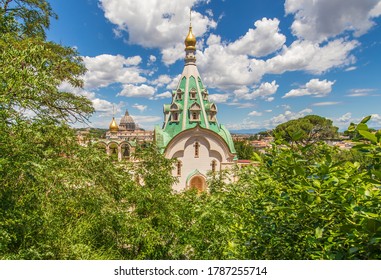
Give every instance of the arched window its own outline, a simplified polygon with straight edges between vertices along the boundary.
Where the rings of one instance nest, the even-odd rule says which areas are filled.
[[[192,115],[192,120],[198,120],[198,116],[196,112],[193,112]]]
[[[182,99],[182,95],[183,93],[181,89],[178,89],[176,93],[176,100],[181,100]]]
[[[122,158],[128,159],[130,156],[130,148],[128,144],[123,144],[122,147]]]
[[[190,99],[196,99],[197,97],[197,90],[194,88],[192,88],[190,92]]]
[[[204,89],[202,93],[203,93],[203,100],[208,100],[208,93],[207,89]]]
[[[178,121],[178,113],[177,112],[173,112],[172,115],[172,121]]]
[[[177,169],[177,176],[181,176],[181,172],[182,162],[181,161],[177,161],[176,167]]]
[[[193,121],[200,121],[200,116],[201,106],[196,102],[191,105],[189,110],[190,114],[190,120]]]
[[[195,149],[195,158],[198,158],[199,156],[199,150],[200,144],[197,142],[196,141],[194,145]]]

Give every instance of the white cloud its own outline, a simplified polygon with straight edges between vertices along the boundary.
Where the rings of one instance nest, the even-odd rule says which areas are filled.
[[[282,98],[296,97],[301,96],[305,96],[309,95],[317,97],[322,97],[328,95],[332,90],[332,85],[336,82],[334,81],[327,81],[326,79],[321,81],[317,79],[312,79],[303,86],[298,89],[293,89],[284,95]]]
[[[155,99],[158,99],[171,98],[172,96],[171,92],[167,91],[166,91],[163,93],[159,94],[155,96]]]
[[[381,121],[381,115],[377,114],[373,114],[371,115],[373,120]]]
[[[126,106],[125,105],[123,102],[117,103],[119,104],[109,102],[109,101],[102,99],[96,98],[92,100],[93,105],[96,112],[97,113],[99,113],[99,117],[110,116],[122,112],[122,107]]]
[[[168,47],[164,49],[161,51],[162,57],[162,61],[163,61],[165,65],[170,65],[174,63],[178,60],[184,58],[184,47],[183,43],[179,43],[169,47]]]
[[[269,97],[265,99],[265,101],[270,102],[271,102],[276,98],[272,97]]]
[[[207,41],[208,46],[205,48],[203,52],[197,50],[197,64],[203,74],[204,82],[211,87],[224,88],[231,88],[235,89],[245,85],[250,85],[260,81],[264,73],[264,66],[266,62],[254,59],[249,59],[247,55],[239,54],[234,54],[228,51],[226,45],[220,42],[220,37],[211,34]]]
[[[346,31],[353,31],[355,36],[359,36],[366,33],[375,23],[370,19],[381,14],[380,1],[376,0],[321,0],[317,1],[313,0],[286,0],[285,5],[286,14],[294,14],[295,19],[291,27],[293,34],[302,39],[306,39],[310,41],[320,42],[341,34]]]
[[[356,66],[352,66],[345,69],[346,73],[347,72],[356,70],[358,68]]]
[[[345,114],[338,118],[337,121],[342,123],[346,123],[350,121],[352,117],[352,114],[349,112]]]
[[[229,51],[229,46],[221,42],[221,38],[215,35],[210,35],[207,41],[208,46],[202,52],[197,50],[197,63],[204,77],[204,81],[211,87],[237,89],[243,86],[251,86],[259,82],[265,74],[281,74],[288,71],[305,71],[314,74],[321,74],[333,68],[349,66],[357,60],[351,53],[359,44],[357,40],[347,41],[341,38],[326,43],[316,44],[306,41],[295,41],[289,46],[283,46],[282,50],[276,55],[266,60],[251,58],[247,55],[241,54],[236,54]]]
[[[211,94],[210,96],[209,94],[209,99],[211,102],[218,103],[226,103],[229,98],[229,94]]]
[[[262,116],[262,113],[261,112],[253,111],[248,114],[250,116]]]
[[[279,33],[279,20],[275,18],[271,19],[264,18],[261,20],[259,20],[254,23],[255,29],[249,29],[246,34],[234,42],[227,46],[228,51],[238,55],[247,55],[259,57],[271,54],[282,47],[286,40],[286,37],[282,34]]]
[[[168,75],[160,75],[159,77],[151,82],[151,84],[155,85],[159,87],[163,87],[165,85],[169,84],[172,80],[172,78]]]
[[[226,103],[226,105],[233,106],[234,106],[241,109],[246,108],[250,108],[255,106],[255,104],[248,102],[243,103],[237,102],[228,102],[230,103]]]
[[[141,112],[145,111],[147,109],[147,105],[143,105],[135,103],[132,107],[135,108]]]
[[[153,97],[155,92],[155,88],[152,87],[144,84],[140,85],[127,84],[123,85],[123,88],[119,94],[118,92],[118,96],[133,97],[142,97],[151,98]]]
[[[381,129],[381,115],[379,114],[371,114],[372,117],[367,124],[368,124],[368,126],[373,128],[380,129]]]
[[[273,110],[269,109],[264,111],[267,113],[273,112],[271,111]]]
[[[340,102],[320,102],[311,104],[313,106],[331,106],[336,105],[342,103]]]
[[[139,56],[137,56],[126,58],[121,55],[113,55],[104,54],[94,57],[90,57],[86,56],[82,58],[88,71],[86,73],[84,77],[85,84],[85,88],[93,88],[106,87],[114,83],[142,83],[146,81],[146,78],[141,75],[143,71],[135,66],[140,63],[141,59]]]
[[[156,57],[157,56],[151,55],[149,56],[149,60],[151,63],[156,62]]]
[[[65,82],[59,86],[59,90],[63,92],[67,92],[72,93],[79,96],[83,96],[91,100],[95,98],[95,93],[91,91],[86,90],[78,87],[72,87],[69,83]]]
[[[287,104],[283,104],[279,106],[277,106],[277,108],[280,107],[284,109],[285,110],[291,110],[291,106]]]
[[[242,123],[229,123],[225,125],[230,129],[238,130],[243,129],[261,129],[265,128],[267,129],[271,129],[282,123],[286,122],[292,119],[295,119],[303,117],[312,112],[312,110],[308,108],[305,109],[298,112],[295,112],[287,111],[282,114],[273,117],[267,120],[261,121],[261,122],[250,120],[250,118],[247,118],[242,121]]]
[[[266,73],[281,74],[287,71],[292,71],[303,70],[315,74],[320,74],[332,68],[346,66],[355,62],[355,57],[349,53],[360,44],[356,41],[346,41],[343,39],[337,39],[324,45],[315,44],[307,41],[295,41],[288,47],[284,47],[280,54],[266,61],[265,70]]]
[[[176,77],[172,78],[171,82],[167,85],[166,89],[173,90],[175,90],[177,88],[179,81],[181,77],[181,74],[178,74]]]
[[[275,80],[270,83],[266,82],[261,84],[258,88],[256,88],[253,92],[249,93],[247,87],[244,87],[238,90],[234,91],[236,98],[241,99],[250,100],[258,98],[258,97],[262,99],[268,100],[271,95],[275,94],[279,86],[280,85],[277,85]],[[270,98],[270,101],[274,100]]]
[[[136,122],[137,123],[151,123],[151,124],[162,120],[162,117],[156,116],[139,116],[135,115],[131,117],[133,117],[133,118]]]
[[[111,23],[115,24],[120,31],[128,32],[128,42],[146,47],[164,49],[172,46],[184,40],[189,24],[188,20],[183,20],[189,18],[189,8],[199,1],[195,0],[180,0],[172,1],[150,0],[140,1],[142,0],[100,0],[100,5],[104,11],[106,17]],[[216,23],[210,18],[195,11],[192,11],[192,22],[194,34],[200,38],[208,29],[216,27]]]
[[[274,127],[275,126],[282,123],[286,122],[293,119],[297,119],[305,116],[308,114],[312,113],[312,110],[308,108],[305,109],[298,112],[285,111],[283,114],[279,114],[278,116],[275,116],[270,119],[270,126]]]
[[[352,89],[348,95],[347,96],[353,97],[357,97],[368,96],[371,92],[375,91],[375,89],[369,88],[365,88],[363,89]]]
[[[370,17],[377,17],[381,15],[381,1],[379,1],[377,5],[370,11],[370,14],[369,12]]]

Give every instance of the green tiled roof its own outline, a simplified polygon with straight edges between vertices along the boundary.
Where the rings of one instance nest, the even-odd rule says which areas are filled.
[[[172,93],[172,100],[171,104],[164,104],[163,111],[165,115],[165,121],[163,127],[155,126],[155,137],[156,145],[164,152],[167,145],[176,135],[185,130],[192,129],[198,125],[203,128],[213,131],[224,139],[228,146],[231,153],[235,154],[236,153],[230,132],[223,125],[219,125],[216,116],[217,112],[217,108],[214,103],[210,102],[208,97],[208,93],[203,84],[194,61],[190,58],[188,58],[189,53],[186,54],[186,63],[178,87]],[[195,110],[190,108],[193,105],[200,108]],[[176,104],[178,109],[173,108],[172,104]],[[192,52],[192,50],[188,50],[188,52]]]

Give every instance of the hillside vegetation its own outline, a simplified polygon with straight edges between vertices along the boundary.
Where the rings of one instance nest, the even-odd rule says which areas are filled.
[[[55,15],[46,1],[24,0],[15,2],[16,7],[9,9],[7,0],[0,9],[0,161],[0,259],[377,259],[381,258],[381,174],[380,169],[381,147],[381,132],[371,133],[366,124],[369,118],[365,118],[360,124],[351,124],[348,130],[358,145],[350,152],[343,152],[318,141],[302,144],[281,138],[261,156],[255,156],[260,162],[259,167],[249,167],[236,171],[239,181],[227,184],[224,180],[225,173],[209,177],[209,193],[201,193],[191,190],[174,194],[170,188],[175,179],[171,175],[172,161],[164,158],[153,145],[136,151],[141,163],[134,165],[128,162],[115,163],[95,146],[82,147],[77,144],[74,130],[66,124],[72,121],[85,122],[93,111],[90,101],[83,97],[57,90],[63,81],[77,88],[82,85],[81,77],[85,70],[75,50],[46,41],[44,31],[49,25],[49,18]],[[290,136],[300,137],[300,133],[294,131]]]

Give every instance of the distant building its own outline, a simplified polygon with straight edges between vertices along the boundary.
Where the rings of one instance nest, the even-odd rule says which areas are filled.
[[[114,117],[113,118],[109,126],[109,129],[106,133],[106,138],[97,141],[99,148],[106,150],[107,154],[114,157],[118,160],[127,159],[131,159],[131,157],[135,151],[136,146],[145,142],[153,142],[153,131],[147,131],[141,128],[134,122],[133,118],[129,114],[127,109],[123,117],[122,117],[118,126]]]

